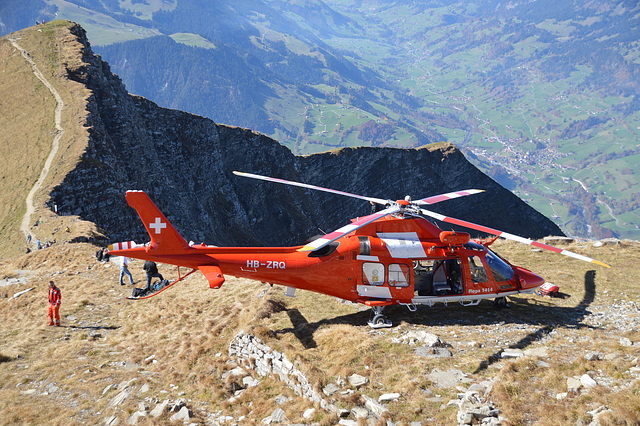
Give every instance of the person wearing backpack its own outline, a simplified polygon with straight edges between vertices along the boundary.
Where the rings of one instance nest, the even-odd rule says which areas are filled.
[[[157,266],[155,262],[147,260],[143,265],[143,269],[146,273],[147,277],[147,285],[146,290],[149,290],[151,286],[151,282],[152,278],[157,277],[161,280],[164,280],[163,276],[158,272]]]

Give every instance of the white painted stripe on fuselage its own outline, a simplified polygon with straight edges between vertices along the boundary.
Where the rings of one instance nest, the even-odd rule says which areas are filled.
[[[390,287],[381,286],[361,285],[357,285],[357,292],[359,296],[363,296],[375,298],[380,298],[389,299],[393,296],[391,296]]]
[[[392,258],[425,258],[426,254],[416,232],[399,232],[397,233],[377,233],[378,237],[383,240]]]
[[[379,261],[379,257],[377,256],[359,255],[357,255],[357,260],[370,261],[377,262]]]

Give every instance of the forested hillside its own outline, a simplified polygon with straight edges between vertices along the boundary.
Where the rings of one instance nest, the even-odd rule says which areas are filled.
[[[313,1],[207,2],[201,0],[131,1],[51,0],[46,3],[32,0],[21,7],[0,6],[1,30],[9,31],[21,22],[31,26],[35,19],[68,18],[84,25],[95,48],[124,80],[128,90],[167,106],[210,117],[217,122],[248,127],[273,137],[299,155],[338,147],[365,146],[414,147],[445,140],[456,144],[480,167],[571,234],[588,237],[621,236],[640,240],[640,97],[640,46],[638,42],[640,7],[634,1],[574,2],[541,1],[399,2],[340,0]]]

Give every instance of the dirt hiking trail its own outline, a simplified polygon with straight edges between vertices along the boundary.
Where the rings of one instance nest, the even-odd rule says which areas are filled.
[[[30,191],[26,199],[26,211],[23,217],[20,229],[27,240],[30,234],[29,227],[31,217],[35,209],[33,201],[35,193],[40,189],[50,170],[51,165],[59,147],[59,141],[65,131],[61,126],[61,114],[64,107],[64,103],[61,97],[56,90],[45,78],[31,58],[28,52],[21,47],[17,42],[20,38],[10,38],[9,41],[21,54],[30,65],[35,75],[49,90],[55,98],[57,103],[55,110],[55,136],[52,143],[52,147],[39,178]]]

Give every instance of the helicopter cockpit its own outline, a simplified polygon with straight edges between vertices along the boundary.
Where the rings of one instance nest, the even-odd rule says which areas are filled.
[[[489,249],[475,242],[468,242],[465,246],[465,248],[477,251],[486,251],[485,260],[496,282],[507,281],[511,280],[514,275],[514,271],[511,265],[506,262],[498,255]],[[485,282],[489,279],[486,276],[486,271],[482,265],[480,259],[475,256],[469,256],[469,263],[472,280],[475,282]]]

